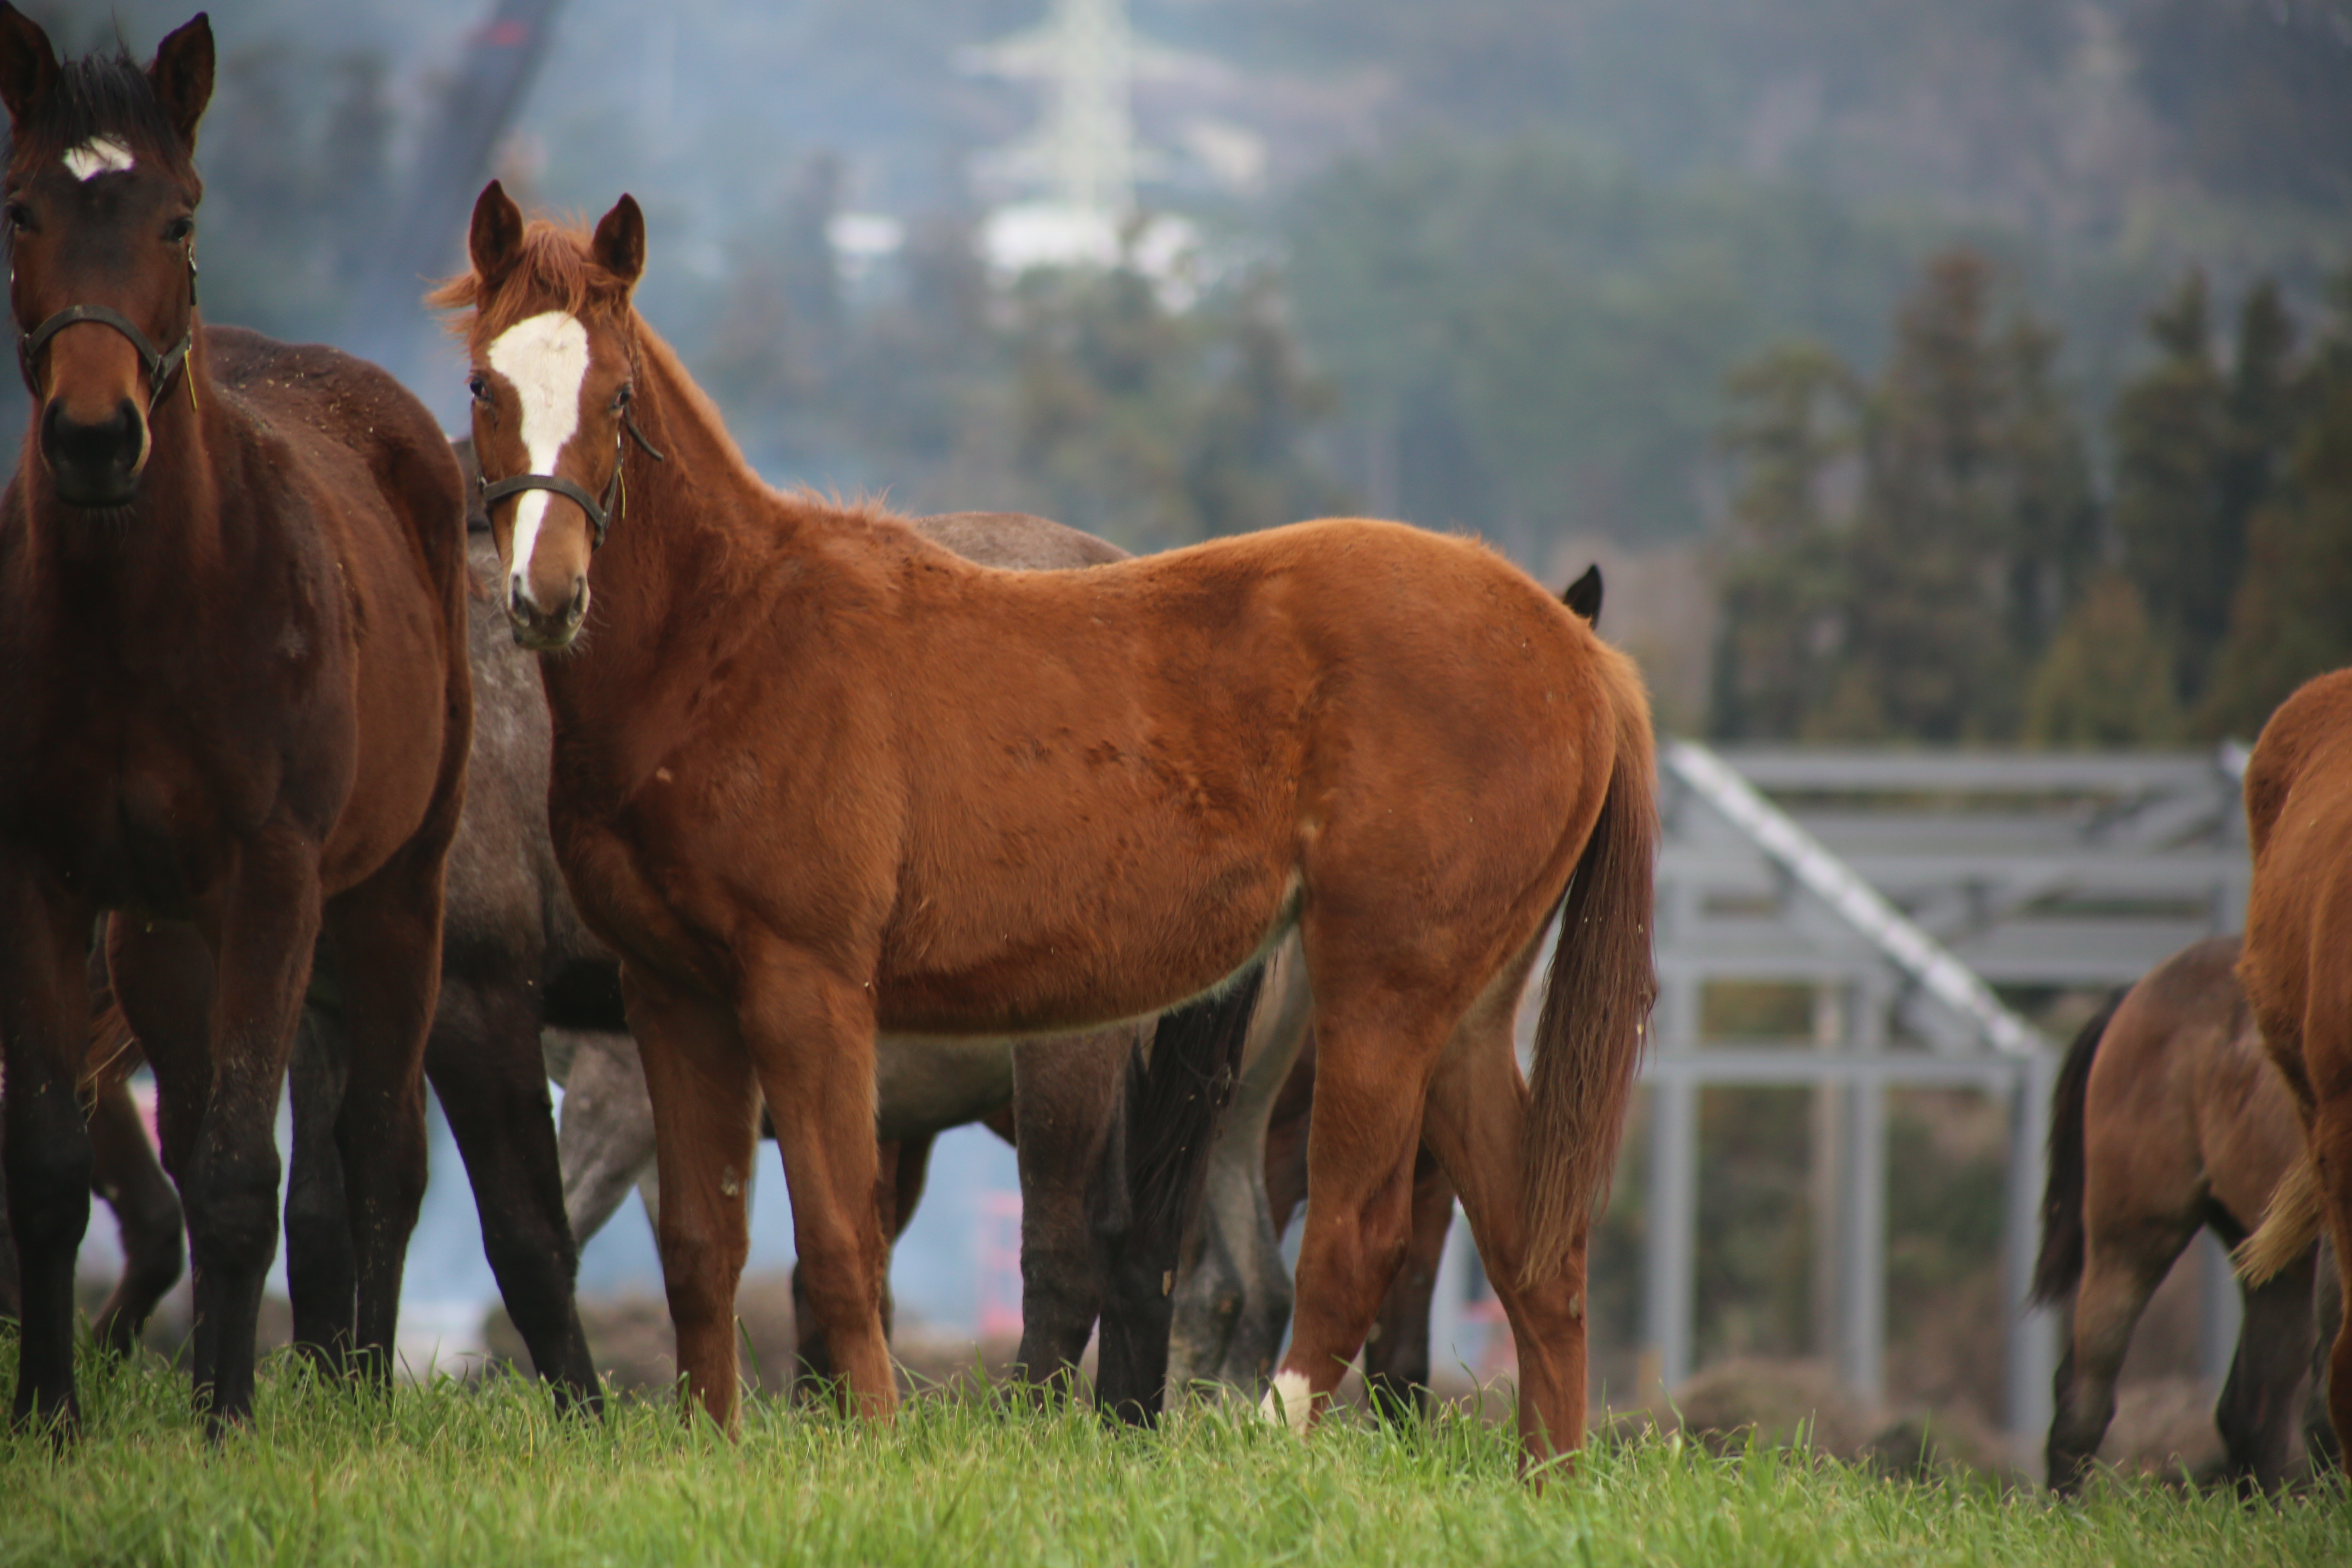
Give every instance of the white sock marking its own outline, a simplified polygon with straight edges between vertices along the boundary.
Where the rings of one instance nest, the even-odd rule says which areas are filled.
[[[1303,1436],[1307,1431],[1312,1410],[1312,1395],[1309,1382],[1305,1373],[1285,1370],[1277,1373],[1260,1406],[1262,1419]]]
[[[533,473],[552,476],[559,455],[578,428],[580,390],[590,363],[586,330],[575,317],[562,311],[549,311],[517,323],[490,343],[487,356],[489,366],[517,388],[521,408],[521,435]],[[549,498],[547,490],[530,489],[518,495],[510,553],[509,596],[518,591],[545,614],[550,606],[539,605],[530,584],[530,566]]]
[[[101,174],[131,171],[134,166],[134,159],[129,148],[111,137],[99,136],[69,150],[63,156],[63,163],[77,180],[85,183]]]

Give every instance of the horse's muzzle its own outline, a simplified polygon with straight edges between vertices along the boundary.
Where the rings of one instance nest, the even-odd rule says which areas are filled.
[[[143,421],[134,402],[121,399],[110,418],[87,425],[68,417],[61,399],[50,401],[41,424],[40,451],[61,500],[76,507],[100,509],[126,506],[135,496],[147,449]]]
[[[583,622],[590,597],[588,584],[584,577],[576,582],[571,598],[557,614],[541,612],[518,582],[510,582],[506,608],[517,644],[535,651],[556,651],[570,647]]]

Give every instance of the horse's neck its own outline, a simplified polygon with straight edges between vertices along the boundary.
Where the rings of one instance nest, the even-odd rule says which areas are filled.
[[[747,464],[704,400],[690,393],[674,357],[650,342],[637,374],[636,420],[661,458],[625,440],[623,500],[591,570],[592,607],[587,627],[573,649],[541,659],[559,749],[622,784],[638,770],[649,717],[677,712],[743,625],[727,605],[743,595],[745,575],[793,546],[794,524]]]

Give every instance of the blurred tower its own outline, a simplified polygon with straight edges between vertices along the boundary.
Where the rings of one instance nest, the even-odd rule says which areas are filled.
[[[973,170],[983,184],[1026,195],[1029,199],[996,209],[988,225],[991,260],[1015,271],[1024,265],[1116,260],[1121,228],[1136,213],[1135,184],[1167,174],[1171,161],[1138,140],[1131,109],[1134,82],[1185,75],[1194,61],[1138,37],[1129,22],[1125,0],[1051,0],[1047,16],[1037,27],[964,52],[959,63],[968,71],[1042,84],[1045,110],[1030,134],[1015,142],[976,154]]]

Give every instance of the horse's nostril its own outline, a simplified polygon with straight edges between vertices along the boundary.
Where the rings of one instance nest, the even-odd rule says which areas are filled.
[[[576,582],[567,611],[568,619],[575,622],[581,619],[584,615],[588,595],[588,585],[584,578]]]
[[[143,456],[144,430],[139,408],[128,399],[121,400],[108,418],[89,424],[73,419],[68,413],[63,399],[54,399],[46,407],[41,423],[41,452],[65,499],[78,504],[120,504],[128,500]]]

